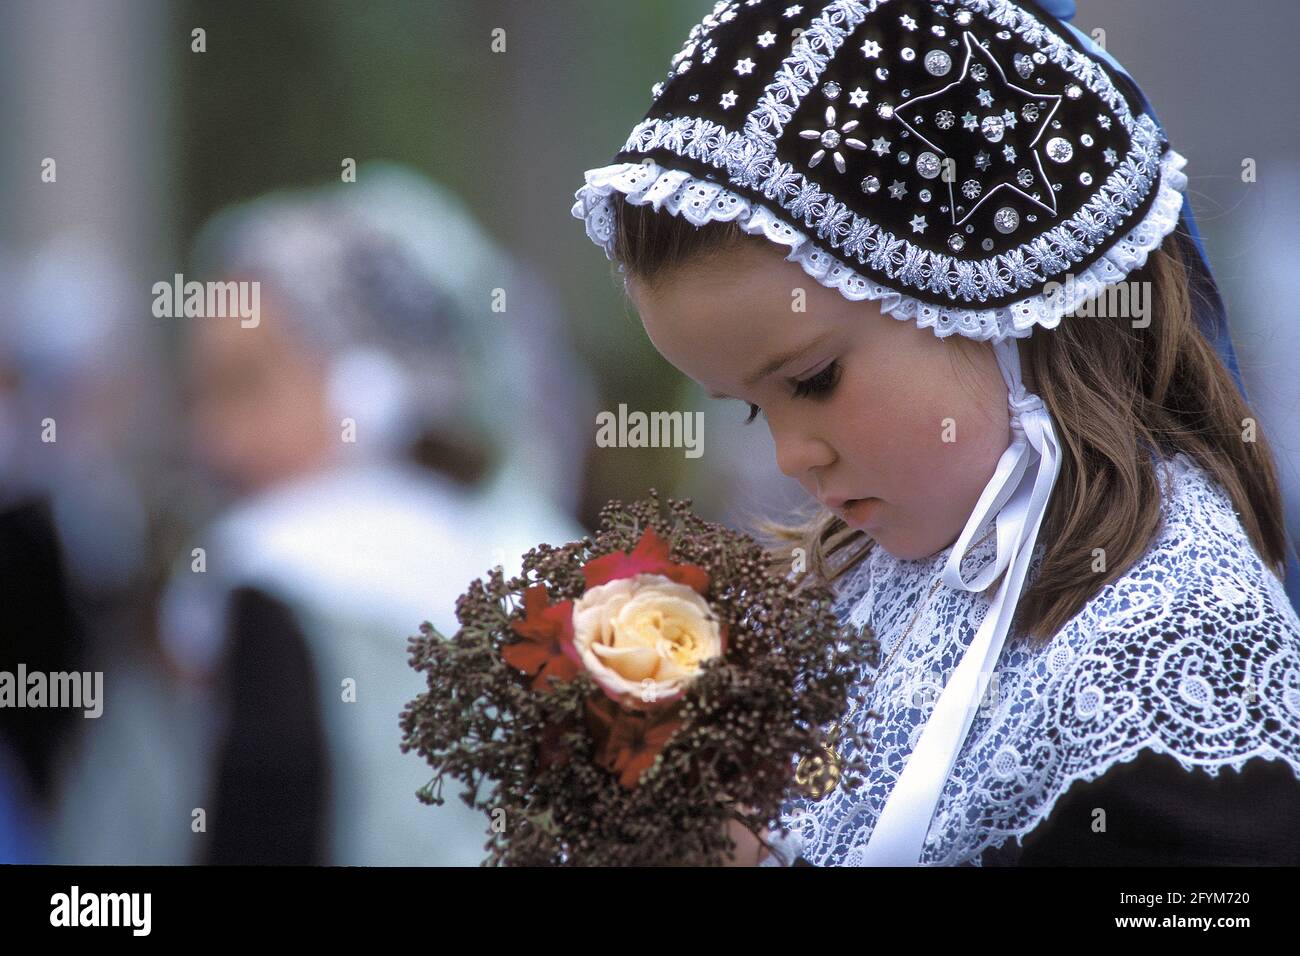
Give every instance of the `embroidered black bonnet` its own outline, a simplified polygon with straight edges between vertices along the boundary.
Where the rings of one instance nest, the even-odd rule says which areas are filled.
[[[1076,36],[1028,0],[841,0],[800,4],[768,0],[727,0],[694,27],[663,80],[652,86],[652,104],[610,166],[589,170],[572,212],[612,258],[613,191],[634,203],[664,208],[697,224],[726,219],[792,248],[788,257],[851,300],[877,299],[885,312],[945,335],[955,332],[980,340],[1027,336],[1035,325],[1053,327],[1079,304],[1139,267],[1177,224],[1186,182],[1183,157],[1168,148],[1160,127],[1127,77],[1085,50]]]

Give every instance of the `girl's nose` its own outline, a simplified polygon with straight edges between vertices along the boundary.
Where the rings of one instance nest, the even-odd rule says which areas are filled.
[[[813,469],[820,469],[832,463],[835,457],[833,450],[826,442],[805,429],[786,424],[779,424],[769,419],[769,425],[776,451],[777,464],[782,473],[796,480],[802,480],[812,475],[815,482],[817,473]]]

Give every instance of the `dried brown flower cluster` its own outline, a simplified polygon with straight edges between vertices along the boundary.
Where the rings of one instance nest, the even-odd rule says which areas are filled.
[[[832,593],[823,585],[798,584],[773,572],[761,546],[749,536],[703,520],[693,512],[691,499],[669,500],[666,517],[654,492],[629,506],[615,500],[604,507],[597,535],[559,547],[542,544],[523,557],[523,575],[506,581],[499,567],[472,583],[456,604],[460,630],[448,639],[426,622],[410,641],[411,665],[427,673],[427,689],[402,712],[403,750],[419,752],[434,769],[434,779],[416,794],[424,803],[441,804],[443,781],[463,782],[462,800],[486,812],[486,865],[713,865],[735,846],[725,831],[729,819],[741,819],[754,833],[779,828],[778,814],[794,787],[794,761],[820,752],[825,728],[840,718],[878,650],[871,635],[847,634],[832,614]],[[730,632],[725,655],[707,661],[676,711],[681,724],[631,791],[593,757],[596,745],[585,714],[597,686],[586,672],[540,693],[520,671],[502,660],[502,647],[518,640],[511,623],[520,617],[525,588],[542,583],[553,599],[580,598],[586,587],[581,567],[594,557],[633,548],[647,525],[668,542],[672,558],[707,570],[710,583],[706,600]],[[851,763],[842,769],[848,786],[865,767]],[[559,751],[564,759],[538,759]],[[864,740],[853,751],[866,753]]]

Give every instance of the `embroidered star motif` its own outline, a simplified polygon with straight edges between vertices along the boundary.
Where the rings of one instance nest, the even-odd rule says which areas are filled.
[[[899,180],[895,180],[889,189],[890,194],[892,199],[901,199],[906,195],[907,191],[906,185]]]
[[[765,48],[776,42],[776,36],[773,32],[769,31],[762,34],[757,37],[757,42],[760,46]]]
[[[728,109],[735,105],[738,99],[737,94],[735,90],[730,90],[724,93],[720,101],[720,104],[723,108]]]
[[[1111,126],[1111,119],[1103,114],[1099,114],[1097,119],[1100,126],[1104,129],[1110,130]]]
[[[890,150],[891,142],[883,137],[880,137],[873,140],[872,148],[875,153],[880,156],[886,155]]]
[[[861,48],[863,53],[868,58],[878,58],[882,48],[879,43],[873,40],[867,40]]]
[[[900,16],[900,21],[904,28],[914,31],[917,26],[916,21],[907,15]]]
[[[751,58],[745,58],[736,62],[735,71],[740,75],[746,75],[753,71],[755,65]]]
[[[1106,163],[1113,166],[1117,164],[1117,152],[1113,149],[1109,148],[1104,151],[1103,156]]]
[[[911,224],[914,233],[923,233],[927,227],[926,219],[923,216],[917,215],[912,218],[910,225]]]
[[[794,5],[787,8],[784,12],[784,17],[791,18],[797,15],[802,11],[802,7],[798,5]]]
[[[932,151],[946,161],[957,162],[953,177],[945,177],[952,224],[961,227],[992,197],[996,203],[998,191],[1006,190],[1054,215],[1058,212],[1054,185],[1044,170],[1039,140],[1055,135],[1047,132],[1064,96],[1033,91],[1017,85],[1014,70],[1009,77],[1000,64],[968,29],[962,32],[965,54],[960,69],[953,72],[953,79],[933,91],[909,99],[907,110],[897,112],[896,119]],[[977,100],[991,114],[981,119],[971,110],[962,117],[962,124],[946,128],[940,124],[922,126],[913,122],[913,115],[928,115],[943,109],[955,111]],[[1033,173],[1033,185],[1046,187],[1037,199],[1020,187],[1017,172],[1023,166]],[[981,188],[975,199],[958,209],[959,189],[972,179]],[[1039,120],[1011,123],[1029,105]],[[998,149],[1011,167],[993,164],[991,150]]]
[[[703,63],[710,63],[715,58],[717,51],[717,47],[711,47],[706,50],[701,59]]]
[[[868,100],[868,93],[860,87],[854,90],[850,95],[850,104],[855,107],[860,107],[866,104]]]

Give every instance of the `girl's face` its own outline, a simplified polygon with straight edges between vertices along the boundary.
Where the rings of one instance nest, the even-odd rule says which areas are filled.
[[[775,247],[747,243],[702,266],[682,266],[651,287],[629,277],[628,290],[653,345],[672,364],[718,398],[734,398],[758,407],[770,428],[780,470],[898,559],[930,556],[954,544],[1010,441],[1007,391],[991,347],[956,335],[946,338],[881,313],[875,302],[849,302],[837,291],[821,286]],[[970,363],[953,352],[966,349]]]

